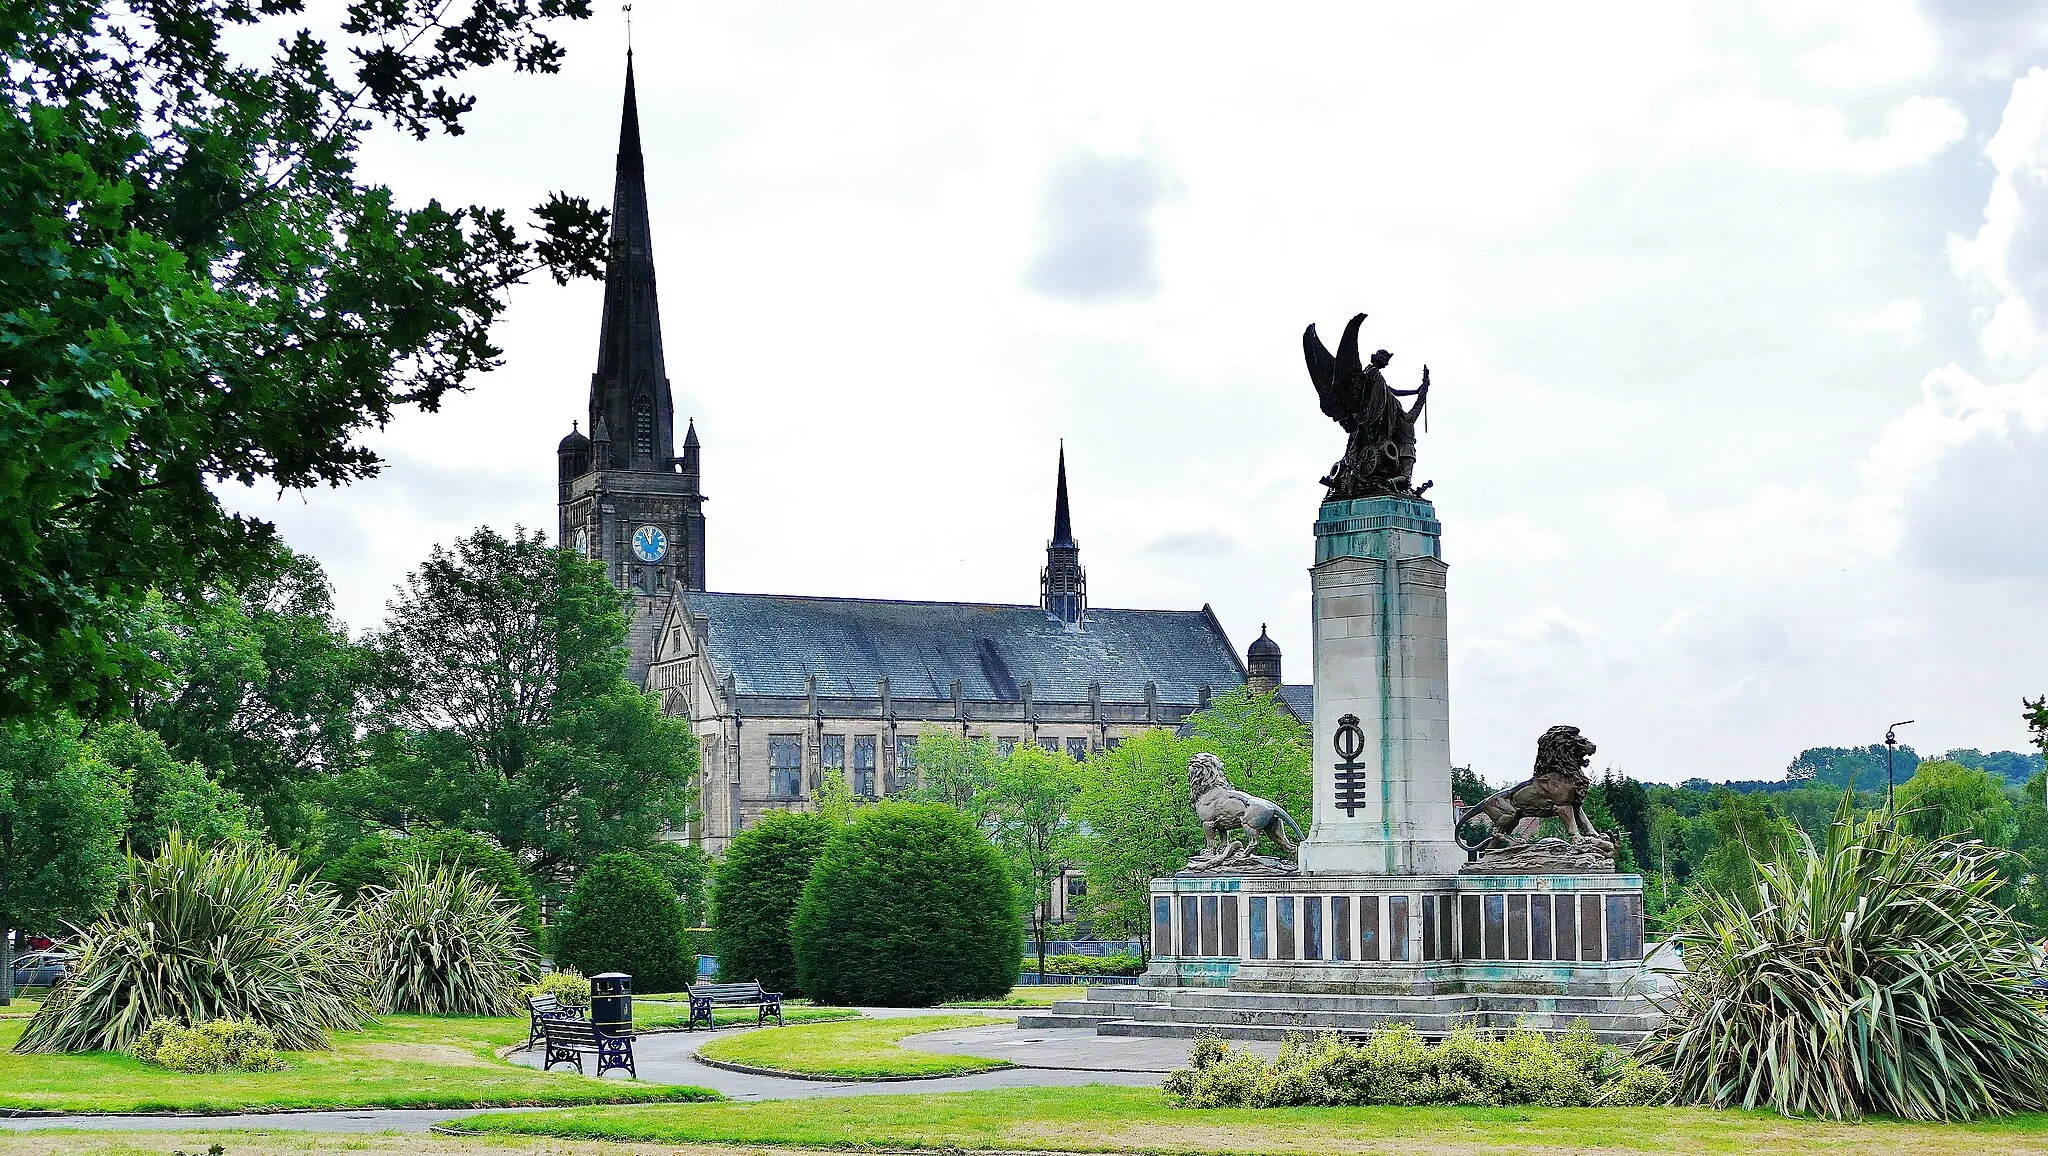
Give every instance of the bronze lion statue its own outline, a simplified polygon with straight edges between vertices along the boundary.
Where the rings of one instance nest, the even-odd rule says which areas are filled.
[[[1205,851],[1191,867],[1211,867],[1254,856],[1258,836],[1264,834],[1287,855],[1293,855],[1301,835],[1300,829],[1280,805],[1235,789],[1229,784],[1220,758],[1207,752],[1196,754],[1189,762],[1190,801],[1203,828]],[[1238,844],[1237,833],[1244,832],[1244,843]]]
[[[1460,830],[1467,821],[1476,821],[1489,829],[1485,837],[1469,844],[1461,834],[1458,841],[1470,851],[1483,852],[1507,847],[1515,830],[1527,819],[1559,818],[1570,841],[1596,840],[1604,842],[1583,809],[1592,784],[1585,770],[1598,747],[1571,725],[1552,726],[1539,738],[1532,777],[1519,784],[1503,789],[1458,814],[1457,825]]]

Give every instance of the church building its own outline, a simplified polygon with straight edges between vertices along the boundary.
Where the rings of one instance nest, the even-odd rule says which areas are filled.
[[[664,367],[637,109],[629,54],[598,362],[590,384],[587,435],[575,428],[558,446],[560,540],[600,560],[631,601],[629,675],[659,696],[665,714],[688,719],[701,745],[701,824],[683,835],[716,853],[766,809],[809,807],[826,776],[843,779],[857,796],[882,797],[915,782],[917,739],[937,730],[1009,745],[1034,742],[1084,760],[1147,728],[1178,726],[1216,695],[1246,684],[1282,691],[1283,701],[1306,701],[1298,688],[1280,688],[1280,650],[1263,632],[1242,661],[1212,610],[1113,609],[1092,605],[1074,531],[1063,448],[1058,455],[1052,529],[1034,603],[995,604],[721,592],[708,589],[701,444],[691,423],[680,456],[673,455],[673,395]]]

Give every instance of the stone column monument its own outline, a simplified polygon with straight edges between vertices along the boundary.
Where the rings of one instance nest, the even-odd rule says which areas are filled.
[[[1315,527],[1315,564],[1311,571],[1315,682],[1313,787],[1315,820],[1298,856],[1305,872],[1400,875],[1456,873],[1467,857],[1453,837],[1455,818],[1450,783],[1446,566],[1440,555],[1440,527],[1430,503],[1419,497],[1387,495],[1325,502]]]
[[[1314,639],[1313,814],[1306,837],[1293,846],[1293,820],[1275,804],[1230,787],[1227,765],[1203,753],[1190,763],[1190,802],[1205,828],[1206,849],[1151,889],[1152,961],[1143,984],[1169,992],[1137,1012],[1136,1035],[1185,1032],[1278,1033],[1317,1026],[1361,1031],[1398,1019],[1435,1032],[1463,1023],[1562,1031],[1581,1017],[1610,1039],[1638,1038],[1656,1016],[1633,992],[1645,950],[1641,881],[1615,870],[1616,846],[1594,829],[1585,812],[1593,744],[1571,726],[1554,726],[1536,741],[1532,773],[1463,812],[1470,849],[1459,842],[1460,816],[1451,792],[1445,562],[1434,508],[1413,480],[1417,423],[1428,400],[1428,369],[1416,390],[1393,390],[1383,375],[1390,353],[1359,354],[1360,315],[1352,319],[1334,356],[1309,326],[1302,347],[1322,408],[1347,434],[1346,452],[1322,480],[1328,488],[1315,523],[1311,577]],[[1552,818],[1566,831],[1563,839],[1527,839]]]

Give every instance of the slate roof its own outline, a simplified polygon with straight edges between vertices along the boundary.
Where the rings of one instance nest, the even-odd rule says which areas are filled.
[[[1205,684],[1218,694],[1243,684],[1245,668],[1209,608],[1193,611],[1088,609],[1084,627],[1071,630],[1036,606],[696,592],[678,594],[690,614],[709,618],[709,654],[718,680],[732,676],[741,695],[802,696],[806,675],[815,675],[819,695],[876,698],[878,679],[887,677],[892,697],[950,699],[950,681],[958,678],[967,701],[1020,702],[1022,683],[1033,682],[1035,699],[1086,702],[1090,681],[1100,682],[1104,701],[1143,702],[1145,683],[1156,682],[1159,702],[1192,704]]]
[[[1288,709],[1300,722],[1313,725],[1314,684],[1294,684],[1280,686],[1276,695]]]

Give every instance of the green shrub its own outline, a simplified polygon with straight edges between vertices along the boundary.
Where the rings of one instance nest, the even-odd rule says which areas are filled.
[[[622,851],[600,855],[579,879],[551,930],[554,964],[590,975],[616,971],[631,975],[638,992],[668,992],[681,987],[693,968],[685,970],[681,958],[683,922],[675,893],[659,873],[638,856]]]
[[[327,884],[299,879],[295,859],[273,848],[238,843],[201,848],[173,832],[154,859],[130,859],[117,903],[81,935],[75,972],[35,1014],[15,1049],[24,1052],[124,1051],[131,1047],[150,1023],[166,1019],[189,1023],[220,1019],[245,1020],[272,1030],[283,1047],[297,1051],[327,1046],[326,1030],[358,1027],[367,1014],[370,985],[362,950],[348,929],[339,898]]]
[[[1360,1040],[1329,1033],[1289,1037],[1271,1063],[1254,1053],[1232,1050],[1218,1035],[1200,1037],[1191,1053],[1190,1067],[1170,1073],[1164,1088],[1174,1105],[1187,1108],[1398,1105],[1541,1106],[1647,1106],[1669,1102],[1670,1082],[1662,1071],[1627,1058],[1618,1050],[1599,1044],[1582,1024],[1560,1039],[1525,1030],[1492,1039],[1463,1028],[1432,1048],[1409,1025],[1397,1025]]]
[[[529,877],[516,858],[489,839],[467,831],[443,829],[409,837],[399,844],[407,858],[427,863],[440,863],[461,871],[474,873],[484,883],[495,889],[499,900],[511,905],[516,923],[525,932],[532,947],[538,949],[542,936],[541,906]]]
[[[553,995],[562,1006],[575,1008],[587,1008],[590,1003],[592,990],[590,980],[574,970],[561,971],[549,971],[537,981],[520,989],[521,999]]]
[[[335,886],[347,900],[353,902],[367,889],[392,887],[406,861],[441,863],[460,870],[474,872],[516,907],[516,923],[524,929],[537,949],[542,933],[540,904],[530,880],[516,859],[489,839],[467,831],[442,829],[401,838],[380,834],[365,837],[319,868],[319,877]]]
[[[536,962],[513,904],[500,899],[497,890],[474,873],[414,857],[401,865],[391,888],[371,888],[354,912],[354,932],[367,947],[377,1010],[433,1015],[499,1015],[517,1011],[516,989],[532,974]]]
[[[686,925],[694,927],[704,922],[708,911],[712,862],[700,846],[662,840],[647,849],[643,855],[677,893]]]
[[[276,1035],[265,1027],[243,1021],[220,1018],[189,1027],[172,1020],[158,1020],[149,1025],[133,1047],[133,1055],[144,1063],[184,1073],[207,1073],[231,1071],[259,1072],[281,1070],[286,1066],[278,1054]]]
[[[1044,975],[1084,975],[1133,976],[1141,974],[1146,970],[1146,963],[1137,956],[1128,954],[1113,954],[1098,956],[1062,954],[1046,956]],[[1026,970],[1036,970],[1037,960],[1025,956],[1021,966]]]
[[[791,995],[810,994],[799,984],[791,940],[791,923],[817,857],[831,839],[836,828],[816,812],[770,811],[733,839],[715,873],[712,889],[712,926],[721,979],[734,982],[758,981],[765,989]]]
[[[1753,886],[1695,897],[1672,936],[1687,964],[1666,1022],[1645,1053],[1670,1070],[1679,1102],[1772,1108],[1784,1114],[1852,1118],[1872,1112],[1918,1120],[1952,1120],[2048,1107],[2048,1012],[2029,987],[2033,966],[2025,931],[1997,901],[1999,854],[1977,843],[1921,842],[1875,816],[1852,821],[1846,798],[1819,848],[1802,831],[1778,853],[1758,863]]]
[[[1000,854],[962,813],[943,804],[880,803],[838,832],[818,857],[791,926],[799,989],[821,1003],[921,1007],[952,1000],[1001,998],[1019,977],[1022,930],[1012,878]]]

